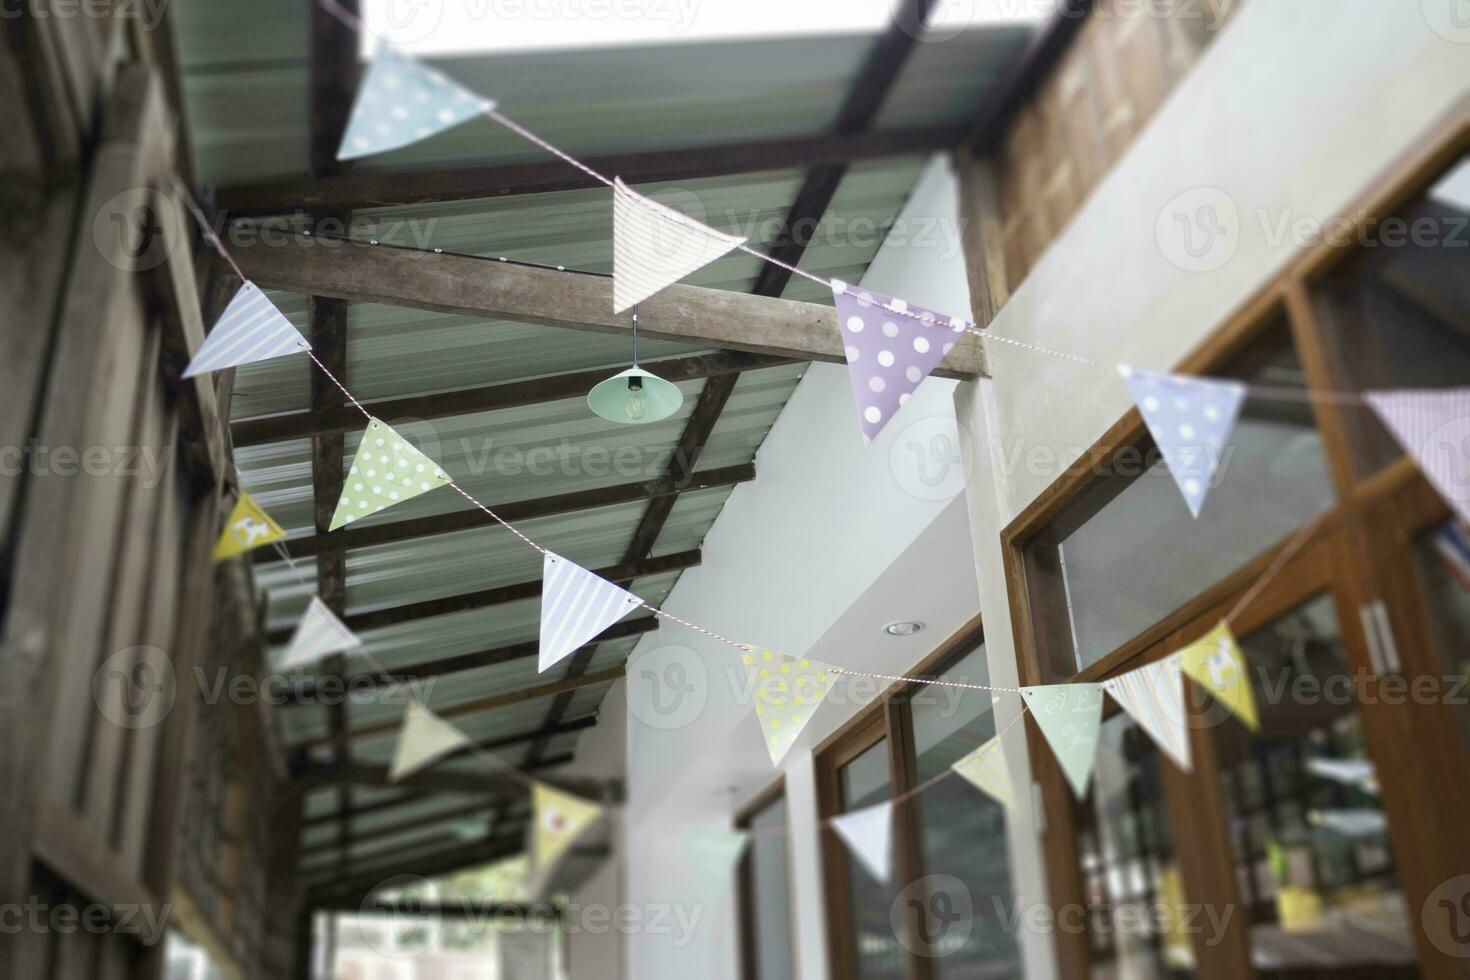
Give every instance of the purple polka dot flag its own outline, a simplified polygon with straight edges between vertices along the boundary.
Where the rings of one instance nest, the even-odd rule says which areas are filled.
[[[1119,371],[1193,516],[1198,518],[1209,488],[1217,473],[1225,444],[1238,416],[1247,388],[1238,382],[1152,372],[1120,364]]]
[[[354,159],[407,146],[456,126],[494,107],[495,103],[469,91],[438,71],[397,52],[384,43],[379,49],[357,95],[338,153],[338,160]]]
[[[871,442],[957,342],[966,325],[962,319],[945,317],[878,292],[834,281],[833,287],[840,331],[851,381],[860,413],[860,423],[865,440]],[[909,310],[910,316],[893,310]]]
[[[1470,520],[1470,388],[1366,392],[1365,397],[1382,421],[1417,464],[1430,483],[1462,519]]]

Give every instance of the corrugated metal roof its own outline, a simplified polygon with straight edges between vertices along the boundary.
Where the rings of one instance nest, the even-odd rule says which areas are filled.
[[[875,38],[868,34],[453,58],[435,63],[474,90],[497,97],[505,111],[575,154],[588,155],[817,134],[828,130]],[[223,4],[187,0],[172,9],[196,168],[202,183],[223,184],[302,174],[307,167],[307,6],[294,0]],[[648,426],[619,426],[593,416],[580,397],[433,420],[385,418],[480,500],[495,505],[662,476],[704,382],[692,380],[676,417]],[[630,347],[622,337],[355,302],[349,309],[346,383],[366,402],[626,365]],[[607,274],[611,271],[611,204],[606,190],[593,189],[357,212],[353,237]],[[352,550],[346,556],[348,614],[538,579],[541,557],[487,520],[484,528]],[[1028,31],[1004,27],[919,46],[883,107],[877,127],[965,124]],[[852,165],[801,265],[815,273],[859,281],[919,174],[921,159],[893,159]],[[361,632],[368,652],[390,670],[536,638],[540,603],[531,599]],[[792,205],[805,174],[775,171],[639,188],[715,226],[766,243]],[[749,463],[798,382],[803,364],[744,373],[699,458],[699,470]],[[295,540],[313,533],[311,441],[296,439],[236,449],[240,482]],[[542,544],[591,569],[622,561],[646,505],[636,502],[528,520],[522,528]],[[365,168],[434,167],[542,159],[542,152],[486,120],[477,120],[416,146],[357,164]],[[424,827],[352,847],[352,861],[371,864],[455,833],[438,815],[473,802],[462,794],[435,794],[353,819],[360,834],[422,817]],[[231,411],[236,420],[309,409],[311,364],[306,358],[285,358],[239,369]],[[426,679],[418,689],[438,711],[559,678],[563,667],[541,677],[530,659]],[[258,563],[257,582],[269,595],[268,628],[291,627],[314,589],[315,561]],[[726,487],[681,494],[655,545],[655,555],[697,548],[732,490]],[[541,728],[553,698],[544,697],[453,718],[456,725],[481,742]],[[402,715],[404,691],[383,688],[353,697],[347,712],[351,729],[390,724]],[[688,277],[693,284],[748,292],[760,271],[758,260],[736,253]],[[289,745],[328,736],[328,710],[320,705],[283,707],[274,718]],[[471,505],[442,488],[364,520],[358,527],[462,510]],[[383,766],[393,757],[394,731],[352,741],[353,762]],[[574,692],[562,717],[573,720],[598,712],[607,684]],[[698,347],[645,339],[639,349],[644,363],[705,351]],[[599,646],[588,671],[621,665],[637,641],[631,638]],[[678,574],[639,578],[632,590],[653,603],[664,601]],[[323,786],[305,796],[308,818],[335,813],[338,790]],[[305,296],[272,292],[271,298],[305,332],[308,318]],[[785,291],[789,298],[830,303],[825,288],[797,277]],[[396,798],[398,790],[353,787],[357,808]],[[336,824],[322,822],[307,830],[309,845],[336,842]],[[541,758],[573,751],[578,732],[551,738]],[[496,752],[509,765],[525,765],[531,746],[522,742]],[[489,762],[474,756],[443,763],[446,770],[489,771]],[[312,856],[308,868],[334,869],[339,856],[331,849]],[[369,670],[363,657],[352,657],[349,672]],[[346,435],[349,458],[361,434]],[[331,761],[323,745],[310,757]]]

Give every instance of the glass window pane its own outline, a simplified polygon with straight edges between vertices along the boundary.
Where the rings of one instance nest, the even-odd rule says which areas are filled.
[[[1132,453],[1127,451],[1042,533],[1025,545],[1026,577],[1036,611],[1036,628],[1052,679],[1061,680],[1108,654],[1272,546],[1320,511],[1335,496],[1320,436],[1308,400],[1251,398],[1246,401],[1199,519],[1194,520],[1173,480],[1147,437]],[[1287,390],[1305,391],[1305,377],[1284,321],[1273,326],[1238,360],[1215,374]]]
[[[855,960],[859,977],[899,980],[907,976],[907,954],[895,935],[890,916],[899,889],[895,883],[886,884],[874,879],[845,846],[843,850],[849,893],[848,897],[854,931]],[[842,811],[847,812],[874,805],[892,797],[887,741],[883,738],[839,770]]]
[[[1342,645],[1334,602],[1325,594],[1239,641],[1253,672],[1261,730],[1253,734],[1230,715],[1212,730],[1220,759],[1221,783],[1241,898],[1248,913],[1252,958],[1258,970],[1275,972],[1371,970],[1374,977],[1417,976],[1411,929],[1387,837],[1387,825],[1353,692],[1353,677]],[[1258,795],[1240,792],[1247,783],[1261,787]]]
[[[1083,808],[1080,836],[1081,869],[1086,897],[1094,980],[1148,980],[1194,976],[1195,963],[1191,936],[1184,928],[1184,896],[1181,874],[1174,857],[1174,842],[1168,819],[1158,751],[1147,735],[1125,713],[1119,712],[1103,723],[1091,793]]]
[[[1315,298],[1335,368],[1349,389],[1457,387],[1470,383],[1470,261],[1470,160],[1469,156],[1396,214],[1374,223],[1361,239],[1363,247],[1324,280]],[[1370,410],[1344,412],[1359,474],[1367,476],[1402,456],[1402,451]]]
[[[1415,544],[1415,557],[1429,613],[1435,651],[1441,671],[1452,691],[1470,672],[1470,649],[1466,646],[1465,637],[1470,636],[1470,525],[1462,521],[1450,521],[1421,535]],[[1470,708],[1462,700],[1457,713],[1461,735],[1470,747]]]
[[[751,889],[749,906],[753,915],[753,940],[755,977],[759,980],[790,980],[794,975],[794,962],[791,939],[791,916],[787,841],[786,802],[783,795],[751,817],[747,828],[751,831],[749,876],[745,884]]]
[[[921,939],[934,964],[934,978],[1006,978],[1020,976],[1021,962],[1014,929],[1004,927],[1016,913],[1012,896],[1004,807],[960,778],[942,779],[912,799],[925,873],[941,877],[932,878],[928,906],[930,914]],[[945,773],[952,764],[995,735],[990,693],[984,691],[929,686],[919,689],[910,700],[919,784]],[[944,679],[984,685],[989,678],[982,645],[943,673]],[[972,914],[952,919],[954,913],[968,909]]]

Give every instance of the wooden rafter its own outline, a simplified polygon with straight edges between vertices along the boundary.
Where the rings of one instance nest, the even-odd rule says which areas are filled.
[[[474,316],[628,335],[631,329],[630,317],[613,313],[611,277],[551,269],[458,254],[282,233],[278,241],[262,237],[235,246],[234,255],[247,275],[261,287]],[[641,336],[798,359],[845,363],[845,353],[831,306],[676,284],[639,305],[639,332]],[[934,373],[939,377],[972,378],[980,374],[982,359],[977,337],[962,334],[953,351]]]
[[[389,766],[355,763],[344,769],[333,764],[308,761],[302,764],[293,778],[305,786],[352,784],[374,788],[388,788],[399,786],[411,790],[434,792],[512,794],[517,792],[524,798],[526,790],[521,782],[507,773],[487,769],[467,770],[436,767],[412,775],[398,782],[391,780]],[[547,777],[547,781],[570,791],[598,797],[618,787],[617,781]],[[548,768],[557,763],[541,762],[541,768]],[[568,755],[561,762],[571,761]]]
[[[467,593],[370,610],[342,617],[343,622],[354,631],[374,629],[420,619],[457,613],[539,597],[542,590],[542,579],[538,577],[532,580]],[[701,551],[692,550],[625,563],[597,570],[593,573],[613,581],[630,581],[637,578],[680,571],[701,564]],[[288,641],[294,627],[285,627],[271,632],[268,636],[269,643],[278,644]]]
[[[222,188],[218,193],[218,205],[233,217],[294,212],[303,209],[348,210],[372,207],[417,205],[603,186],[592,177],[555,159],[531,162],[417,171],[375,171],[304,180],[286,180]],[[866,133],[826,135],[654,151],[589,158],[588,165],[601,173],[620,176],[631,184],[692,179],[751,172],[798,169],[896,156],[920,155],[954,147],[963,139],[964,130],[945,127],[926,127]]]
[[[668,475],[644,481],[491,505],[506,521],[517,523],[586,510],[650,500],[677,493],[731,486],[754,479],[754,464],[740,464],[698,473],[683,479]],[[313,556],[329,550],[345,550],[399,542],[467,530],[495,527],[495,523],[477,508],[468,507],[457,511],[400,521],[351,526],[335,531],[287,541],[285,546],[294,558]],[[273,550],[261,549],[256,551],[256,563],[270,563],[281,559]]]
[[[346,689],[357,690],[441,676],[453,673],[484,668],[536,657],[539,652],[539,640],[530,640],[481,651],[403,665],[386,674],[363,672],[344,677]],[[661,621],[655,616],[642,616],[614,624],[593,640],[588,646],[642,635],[657,629]],[[307,680],[293,689],[289,706],[310,706],[323,689],[317,680]]]
[[[591,387],[605,379],[616,369],[603,368],[467,389],[368,402],[363,406],[375,417],[387,420],[406,417],[425,420],[526,406],[564,399],[584,398]],[[232,440],[237,447],[259,445],[329,433],[362,430],[364,417],[354,406],[337,409],[296,412],[238,421],[231,425]],[[664,379],[675,383],[795,363],[796,359],[729,350],[647,362],[642,365]]]

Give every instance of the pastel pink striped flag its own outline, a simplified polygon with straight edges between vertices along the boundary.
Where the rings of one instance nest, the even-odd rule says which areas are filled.
[[[1427,479],[1462,519],[1470,520],[1470,388],[1366,392],[1365,397],[1384,424],[1416,462]]]
[[[1188,726],[1186,722],[1182,668],[1176,655],[1129,672],[1104,683],[1104,689],[1149,735],[1156,744],[1186,773],[1192,769]]]

